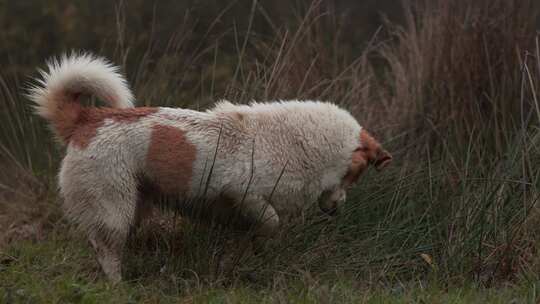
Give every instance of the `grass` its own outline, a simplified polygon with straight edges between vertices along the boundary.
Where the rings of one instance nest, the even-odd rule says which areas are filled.
[[[540,152],[540,42],[535,33],[537,10],[532,1],[431,1],[403,2],[404,24],[386,23],[360,53],[343,47],[339,39],[339,17],[326,12],[322,3],[315,0],[290,27],[273,27],[273,33],[265,36],[253,31],[250,21],[246,30],[234,28],[222,35],[235,41],[235,57],[221,49],[219,38],[212,47],[190,49],[184,45],[191,32],[187,25],[174,35],[164,50],[150,45],[142,58],[129,55],[124,31],[119,31],[119,45],[113,52],[125,68],[141,104],[165,105],[204,108],[218,96],[237,101],[306,98],[333,100],[348,108],[369,130],[374,130],[395,157],[394,164],[383,173],[368,172],[351,192],[339,216],[330,219],[315,210],[287,226],[262,252],[254,252],[243,234],[230,228],[207,225],[165,213],[135,233],[127,248],[125,281],[116,287],[108,284],[99,270],[88,244],[62,219],[55,187],[55,174],[62,151],[54,144],[42,121],[35,117],[19,92],[23,86],[20,75],[0,76],[0,157],[0,299],[5,302],[93,302],[308,303],[402,303],[486,303],[533,303],[538,301],[539,248]],[[257,2],[253,2],[249,21],[263,14]],[[197,73],[183,67],[205,64]],[[125,20],[119,15],[119,29]]]
[[[125,282],[113,287],[104,280],[96,267],[92,253],[86,242],[75,235],[66,234],[63,227],[50,233],[46,240],[38,243],[22,242],[2,254],[2,276],[0,276],[0,299],[6,303],[134,303],[251,303],[255,302],[268,303],[396,303],[535,303],[539,286],[533,283],[507,284],[498,288],[483,288],[471,283],[450,288],[431,281],[418,280],[406,282],[399,282],[385,288],[375,287],[368,287],[350,278],[344,277],[337,279],[320,279],[306,272],[299,273],[294,277],[275,276],[272,285],[264,288],[255,283],[247,282],[235,283],[203,283],[195,272],[183,274],[166,271],[149,276]]]

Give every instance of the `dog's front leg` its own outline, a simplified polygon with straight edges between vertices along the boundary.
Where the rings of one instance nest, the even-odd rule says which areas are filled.
[[[255,225],[254,227],[255,235],[262,237],[270,237],[274,235],[278,229],[280,224],[280,219],[274,207],[267,202],[263,197],[254,195],[246,195],[245,197],[241,196],[239,202],[237,203],[237,207],[243,217],[244,217],[251,223]]]

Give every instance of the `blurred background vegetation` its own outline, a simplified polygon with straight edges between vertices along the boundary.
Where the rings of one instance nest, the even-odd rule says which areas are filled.
[[[128,1],[70,1],[64,0],[50,1],[28,0],[30,1],[1,1],[0,22],[3,29],[1,35],[2,47],[1,51],[2,65],[10,71],[14,69],[30,72],[46,58],[73,49],[89,50],[95,52],[105,52],[109,55],[123,45],[128,45],[134,57],[140,58],[152,43],[156,49],[166,48],[172,36],[186,31],[186,47],[192,51],[213,47],[219,40],[223,54],[235,55],[236,50],[233,31],[244,36],[249,30],[257,36],[270,37],[276,29],[283,30],[299,22],[310,5],[310,1],[259,1],[254,9],[252,1],[241,0],[229,1],[206,0],[176,1],[171,0],[157,1],[134,0]],[[320,12],[328,22],[340,23],[340,33],[333,33],[343,45],[358,52],[381,24],[383,14],[393,19],[400,15],[401,5],[399,1],[385,0],[380,1],[370,0],[361,1],[347,0],[321,2]],[[250,19],[252,8],[256,11],[256,18]]]
[[[122,66],[140,105],[176,106],[203,109],[222,97],[240,103],[281,99],[320,99],[336,102],[350,110],[362,125],[373,131],[396,158],[392,167],[382,174],[368,173],[353,191],[341,215],[331,220],[315,213],[287,228],[266,254],[252,255],[243,245],[227,246],[230,235],[217,228],[200,226],[170,215],[168,220],[180,225],[156,225],[132,242],[127,277],[143,286],[125,284],[117,289],[123,298],[134,294],[147,301],[157,294],[171,297],[226,286],[267,290],[254,298],[290,297],[284,291],[293,286],[316,301],[334,297],[355,302],[356,290],[384,287],[388,292],[406,296],[410,286],[438,285],[443,292],[469,284],[483,288],[518,285],[517,294],[536,300],[538,294],[540,213],[540,88],[539,2],[531,0],[448,0],[224,1],[210,0],[190,1],[14,1],[0,0],[0,232],[0,287],[0,300],[22,287],[33,296],[73,301],[83,290],[95,300],[110,297],[83,239],[68,229],[59,211],[55,177],[63,149],[52,141],[43,121],[33,115],[29,103],[21,93],[47,58],[74,50],[95,52]]]

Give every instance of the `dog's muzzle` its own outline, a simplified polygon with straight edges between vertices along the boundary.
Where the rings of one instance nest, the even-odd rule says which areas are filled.
[[[332,216],[336,216],[339,212],[339,206],[346,201],[346,191],[341,188],[331,191],[327,191],[323,192],[319,201],[319,206],[321,210],[326,214]]]

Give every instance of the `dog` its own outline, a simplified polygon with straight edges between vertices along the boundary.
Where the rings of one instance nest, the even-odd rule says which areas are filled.
[[[345,110],[332,103],[313,101],[284,101],[238,105],[223,100],[205,112],[176,108],[154,107],[134,107],[134,97],[119,69],[103,58],[88,54],[72,54],[50,61],[28,93],[38,115],[46,119],[57,139],[67,147],[59,173],[59,187],[66,216],[85,232],[96,253],[97,259],[107,277],[115,283],[122,279],[121,265],[123,248],[131,228],[148,213],[143,194],[149,191],[191,199],[195,203],[201,199],[227,200],[240,215],[257,224],[257,234],[271,236],[287,216],[317,202],[322,210],[332,213],[346,198],[346,191],[371,164],[380,170],[391,162],[392,156]],[[85,106],[81,100],[82,96],[94,96],[105,103],[106,107]]]

